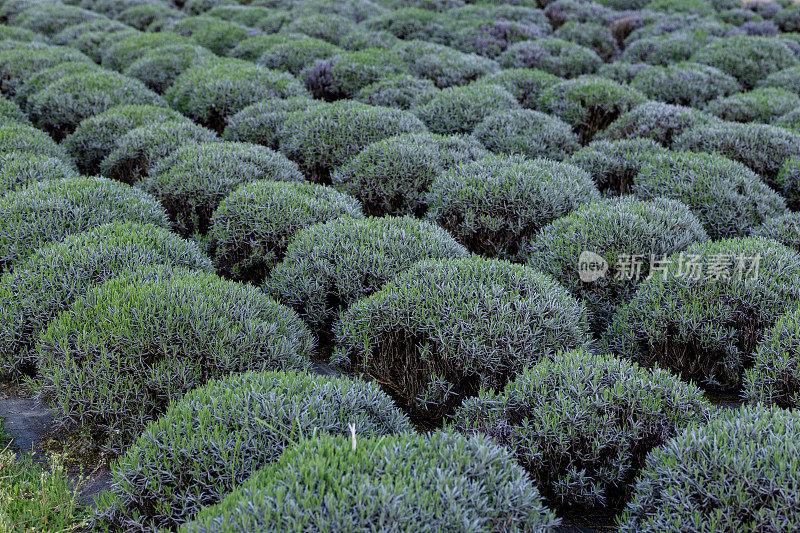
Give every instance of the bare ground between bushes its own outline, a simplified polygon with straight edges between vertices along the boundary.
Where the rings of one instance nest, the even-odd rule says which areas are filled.
[[[49,466],[50,454],[47,450],[48,444],[61,439],[55,429],[54,416],[52,410],[42,405],[22,386],[0,385],[0,418],[6,431],[12,439],[11,446],[17,454],[29,454],[33,460],[45,466]],[[70,481],[78,491],[80,501],[84,503],[92,503],[95,495],[110,487],[111,476],[107,465],[101,464],[93,467],[83,466],[67,466],[65,470]]]

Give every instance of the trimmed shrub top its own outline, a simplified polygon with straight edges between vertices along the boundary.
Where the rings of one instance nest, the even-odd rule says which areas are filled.
[[[630,298],[641,279],[650,275],[651,258],[655,261],[684,250],[693,243],[707,241],[708,237],[700,222],[682,202],[658,197],[652,201],[643,201],[630,196],[622,196],[580,207],[568,215],[552,222],[534,236],[529,246],[528,265],[554,277],[576,297],[584,301],[590,313],[590,324],[594,332],[600,333],[605,330],[618,305]],[[579,270],[586,251],[595,254],[605,261],[608,270],[598,273],[600,277],[587,283],[583,278],[588,271]],[[632,257],[640,258],[642,264],[637,267],[640,276],[634,276]]]
[[[428,102],[412,108],[412,112],[418,116],[432,132],[442,134],[470,133],[486,117],[496,112],[506,110],[520,108],[519,104],[513,95],[499,85],[487,84],[479,81],[466,86],[452,87],[444,89]]]
[[[728,121],[745,122],[759,122],[768,123],[799,107],[800,107],[800,96],[785,89],[772,87],[766,87],[740,93],[711,101],[706,107],[706,111]]]
[[[354,196],[361,201],[367,214],[374,216],[410,214],[421,217],[427,209],[427,194],[430,184],[437,175],[461,162],[482,159],[490,154],[479,142],[467,136],[443,136],[427,133],[399,135],[371,144],[333,173],[332,182],[335,187]]]
[[[474,130],[473,136],[491,151],[498,153],[523,155],[530,158],[543,157],[554,160],[561,161],[580,148],[577,135],[574,134],[570,125],[555,117],[536,111],[525,109],[498,112],[485,118]]]
[[[323,102],[304,96],[285,99],[271,98],[244,108],[243,110],[228,118],[226,127],[222,137],[229,141],[237,141],[258,144],[277,150],[280,142],[283,125],[291,113],[299,111],[305,111],[325,104]]]
[[[268,48],[256,59],[259,64],[271,69],[286,71],[297,76],[307,67],[313,65],[316,60],[326,59],[342,51],[339,47],[324,41],[310,37],[304,37],[299,39],[280,42]]]
[[[619,48],[617,42],[605,25],[600,24],[596,22],[586,22],[568,21],[557,29],[553,36],[585,47],[592,50],[604,61],[609,61],[616,57],[619,53]]]
[[[794,528],[800,518],[795,502],[800,498],[800,483],[797,476],[796,459],[800,451],[800,413],[773,407],[754,406],[725,411],[706,425],[691,427],[649,455],[635,486],[633,499],[619,520],[621,533],[650,532],[706,531],[712,533],[735,530],[747,533]],[[697,502],[715,502],[712,507],[705,507]]]
[[[148,174],[150,169],[162,159],[168,156],[185,144],[194,143],[211,143],[219,140],[214,132],[182,118],[179,120],[171,120],[149,123],[132,129],[119,138],[115,149],[100,163],[100,170],[104,176],[130,184],[136,182],[143,176]]]
[[[337,325],[335,338],[337,346],[334,361],[344,368],[378,382],[413,419],[438,420],[459,405],[464,398],[477,394],[480,387],[495,388],[503,386],[525,367],[560,351],[584,346],[589,340],[586,309],[553,279],[530,268],[503,261],[473,256],[467,258],[421,261],[386,284],[380,291],[351,305]]]
[[[71,164],[71,159],[67,154],[63,147],[58,144],[49,136],[44,132],[30,125],[18,123],[0,125],[0,154],[4,154],[12,152],[19,152],[30,153],[34,155],[51,156]]]
[[[175,82],[178,76],[188,69],[201,64],[209,63],[216,57],[205,48],[198,45],[184,44],[175,44],[151,49],[128,67],[125,71],[125,75],[139,80],[152,90],[158,93],[162,93]]]
[[[105,523],[125,529],[142,526],[144,522],[150,527],[175,527],[185,522],[205,507],[217,503],[260,468],[279,459],[281,453],[302,439],[324,435],[350,435],[349,423],[354,425],[358,439],[410,431],[411,425],[406,417],[377,385],[344,377],[338,378],[286,371],[232,375],[206,384],[169,406],[164,415],[148,425],[126,454],[113,464],[114,483],[111,496],[104,500],[98,513]],[[154,507],[144,502],[157,502]]]
[[[80,177],[73,165],[63,160],[48,156],[42,156],[27,152],[8,152],[0,155],[0,195],[21,189],[32,183]]]
[[[667,148],[671,147],[673,140],[689,129],[699,125],[711,123],[717,120],[713,116],[692,108],[652,101],[648,101],[623,114],[596,137],[602,140],[611,140],[632,139],[638,137],[652,139]]]
[[[144,33],[139,32],[125,36],[112,43],[106,43],[102,58],[102,66],[122,73],[137,60],[151,50],[168,45],[193,44],[190,39],[173,33],[151,32]]]
[[[38,248],[51,241],[58,241],[72,234],[76,234],[106,223],[116,221],[126,221],[148,223],[163,227],[169,227],[164,210],[153,197],[123,184],[102,178],[85,178],[81,177],[35,183],[19,191],[8,193],[0,199],[0,268],[5,269],[11,265],[27,258]]]
[[[499,61],[504,68],[518,68],[539,69],[560,77],[571,78],[596,72],[604,61],[592,50],[578,44],[557,38],[547,38],[520,42],[512,45],[500,56]]]
[[[679,150],[689,150],[716,153],[742,163],[764,178],[770,186],[776,184],[776,178],[784,164],[789,158],[800,155],[800,134],[778,127],[760,124],[743,124],[720,121],[696,126],[687,130],[674,141],[673,148]]]
[[[750,89],[756,86],[758,82],[774,72],[798,65],[799,61],[796,56],[784,43],[777,39],[769,37],[741,35],[737,35],[723,38],[710,43],[695,53],[691,58],[693,62],[708,64],[721,70],[737,79],[745,89]]]
[[[102,225],[85,232],[67,237],[61,241],[45,245],[0,278],[0,363],[0,375],[32,373],[35,368],[36,356],[32,348],[39,334],[51,320],[67,309],[75,299],[81,297],[94,285],[115,277],[125,270],[142,266],[162,264],[201,270],[212,270],[212,265],[196,244],[185,241],[162,227],[128,222],[116,222]]]
[[[387,282],[422,259],[464,257],[468,252],[444,230],[432,224],[408,217],[369,218],[362,219],[339,219],[315,225],[297,232],[285,253],[283,261],[274,268],[265,282],[265,290],[283,302],[295,308],[316,333],[324,335],[341,311],[357,300],[378,290]]]
[[[209,246],[218,272],[227,277],[261,284],[273,266],[281,260],[290,242],[299,230],[315,224],[343,217],[363,218],[360,203],[350,196],[325,186],[304,182],[282,182],[262,180],[239,187],[220,203],[213,215],[209,237]]]
[[[97,13],[72,5],[66,5],[59,2],[35,4],[16,15],[9,17],[8,22],[15,26],[20,27],[51,37],[70,25],[86,22],[101,17]]]
[[[753,232],[753,236],[762,237],[772,239],[800,252],[800,213],[795,212],[782,215],[768,220]]]
[[[397,53],[383,48],[372,48],[358,51],[340,53],[326,60],[316,60],[314,64],[303,71],[303,75],[306,86],[316,98],[333,101],[345,98],[352,98],[363,88],[376,82],[386,75],[403,73],[407,70],[405,65]]]
[[[41,91],[29,97],[28,102],[29,113],[33,122],[59,140],[73,131],[83,119],[99,114],[115,106],[127,104],[143,104],[158,105],[162,103],[160,97],[154,93],[137,80],[109,71],[98,70],[67,76],[51,84]]]
[[[519,156],[492,156],[472,162],[465,162],[437,175],[430,186],[428,218],[446,229],[470,251],[487,256],[515,260],[523,259],[527,253],[530,239],[537,231],[551,221],[566,215],[579,206],[598,200],[600,196],[589,174],[578,167],[545,159],[527,160]]]
[[[561,78],[540,70],[519,68],[504,69],[492,74],[487,75],[479,80],[484,83],[498,85],[504,88],[514,96],[524,108],[535,109],[537,105],[536,99],[541,91],[560,82]]]
[[[587,144],[595,134],[603,130],[622,114],[645,102],[645,97],[639,92],[608,79],[594,76],[584,76],[556,84],[542,91],[538,100],[538,105],[541,110],[558,117],[572,126],[581,144]]]
[[[469,434],[481,433],[492,437],[498,444],[506,446],[529,473],[550,506],[566,510],[604,507],[617,510],[625,500],[627,485],[631,483],[649,451],[664,443],[692,423],[708,421],[711,414],[711,406],[697,387],[683,382],[665,370],[642,368],[632,362],[606,355],[593,354],[585,350],[574,350],[543,359],[510,382],[501,393],[483,388],[477,397],[467,399],[454,415],[454,427]]]
[[[166,30],[192,39],[196,43],[208,49],[215,54],[222,56],[227,55],[238,43],[255,34],[254,30],[237,23],[205,15],[196,16],[183,18],[170,25]]]
[[[28,103],[28,99],[53,84],[68,76],[92,74],[103,70],[95,63],[83,61],[67,61],[39,71],[35,74],[27,78],[25,82],[17,89],[14,100],[30,113],[31,109]]]
[[[460,52],[449,47],[423,41],[402,41],[393,48],[406,63],[411,74],[433,81],[437,87],[442,88],[459,85],[464,85],[498,69],[497,64],[492,60],[473,54]]]
[[[239,185],[260,179],[267,179],[275,181],[302,181],[303,177],[295,164],[282,155],[266,147],[247,143],[229,142],[212,142],[199,144],[191,143],[185,144],[157,163],[150,170],[136,185],[158,198],[169,214],[175,230],[185,236],[195,233],[205,234],[208,230],[212,214],[222,200]]]
[[[620,57],[621,61],[629,63],[646,63],[650,65],[667,66],[674,63],[689,60],[698,48],[703,46],[708,41],[714,42],[716,38],[711,38],[706,35],[700,38],[686,31],[677,31],[669,34],[640,38],[632,41],[629,36],[628,43]]]
[[[374,83],[359,90],[354,99],[370,105],[388,107],[407,110],[416,105],[422,105],[433,99],[439,91],[432,81],[405,74],[396,74],[383,77]]]
[[[639,72],[631,82],[632,86],[650,98],[667,103],[701,108],[708,102],[713,99],[726,96],[741,90],[741,86],[735,78],[712,66],[686,62],[681,62],[667,66],[654,66],[648,67]]]
[[[0,125],[13,124],[29,124],[29,119],[15,102],[0,97]]]
[[[207,272],[176,272],[165,279],[152,280],[132,274],[97,285],[75,302],[43,331],[37,344],[39,375],[35,385],[38,396],[55,408],[58,421],[68,426],[78,425],[94,431],[99,444],[112,454],[119,454],[141,434],[147,423],[161,415],[170,403],[211,379],[223,377],[231,373],[307,367],[314,345],[311,335],[294,312],[265,296],[258,288],[221,279]]]
[[[248,106],[267,98],[284,98],[307,95],[301,83],[288,73],[275,71],[244,61],[232,59],[224,59],[212,63],[198,65],[182,73],[165,93],[165,99],[177,110],[196,121],[220,133],[224,130],[227,118]]]
[[[762,403],[788,409],[800,409],[800,306],[777,320],[774,326],[765,333],[753,356],[753,366],[745,372],[742,391],[744,399],[752,403]]]
[[[800,156],[793,156],[787,159],[774,181],[774,184],[779,192],[783,195],[789,208],[794,211],[800,211]]]
[[[784,200],[764,183],[758,176],[742,164],[718,155],[701,153],[670,152],[645,159],[633,181],[631,192],[639,198],[647,199],[667,197],[682,201],[697,215],[712,239],[747,235],[766,220],[787,212]]]
[[[123,105],[109,109],[104,112],[83,120],[73,132],[65,138],[62,144],[75,162],[80,170],[86,174],[97,174],[100,170],[100,164],[103,159],[116,148],[118,142],[128,131],[147,124],[185,119],[181,114],[169,108],[146,105]]]
[[[450,433],[437,432],[427,435],[408,433],[399,436],[359,439],[354,447],[346,437],[309,439],[288,450],[274,463],[258,472],[219,504],[207,509],[180,531],[283,531],[293,529],[346,530],[355,532],[384,531],[393,533],[410,530],[428,532],[460,530],[466,524],[481,533],[499,530],[546,531],[560,522],[544,505],[534,485],[505,449],[479,437],[466,438]]]
[[[369,145],[386,138],[406,133],[421,133],[426,131],[425,125],[410,113],[400,110],[372,106],[352,101],[343,101],[291,113],[285,121],[280,141],[280,151],[297,163],[306,177],[313,181],[325,183],[329,181],[331,172]]]
[[[605,64],[595,73],[599,76],[607,78],[622,84],[630,84],[638,74],[650,66],[645,63],[637,62],[633,63],[621,60]]]
[[[758,85],[760,87],[773,87],[782,88],[792,92],[800,96],[800,66],[794,66],[773,73],[761,80]]]
[[[41,70],[52,67],[60,63],[71,61],[80,62],[91,62],[90,58],[75,49],[67,47],[47,46],[40,43],[19,43],[11,47],[0,48],[0,72],[4,72],[0,79],[0,92],[9,97],[14,96],[17,89],[29,78]]]
[[[651,139],[634,137],[617,141],[608,141],[602,140],[594,141],[571,156],[567,161],[585,170],[591,175],[600,191],[605,195],[611,196],[631,194],[634,181],[642,165],[648,160],[659,154],[669,155],[669,151]]]
[[[692,245],[684,253],[672,255],[658,274],[641,282],[637,291],[627,304],[620,308],[604,337],[604,349],[639,361],[649,366],[654,364],[715,390],[735,390],[739,385],[742,372],[751,362],[751,355],[765,330],[773,325],[779,317],[795,307],[800,300],[800,254],[793,250],[772,240],[760,238],[736,238]]]

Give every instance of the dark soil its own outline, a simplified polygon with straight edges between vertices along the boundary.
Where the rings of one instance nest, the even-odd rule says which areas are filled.
[[[54,417],[52,411],[35,400],[26,388],[18,385],[0,384],[0,418],[6,431],[12,439],[11,445],[15,452],[21,454],[28,454],[38,463],[47,466],[49,455],[48,451],[65,438],[55,430]],[[107,464],[97,465],[94,457],[89,464],[68,464],[66,469],[73,486],[79,489],[81,502],[92,503],[94,496],[110,487],[111,477]]]

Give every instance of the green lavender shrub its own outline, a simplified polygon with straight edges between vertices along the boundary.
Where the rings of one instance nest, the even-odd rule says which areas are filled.
[[[268,48],[257,59],[257,63],[271,69],[286,71],[298,77],[305,68],[313,65],[316,60],[326,59],[341,52],[340,48],[327,42],[310,37],[305,37],[295,40],[286,40]]]
[[[583,347],[589,340],[586,309],[553,279],[530,268],[499,260],[474,257],[421,261],[385,284],[379,291],[354,303],[343,314],[335,330],[336,350],[333,361],[343,368],[377,382],[413,419],[439,421],[465,399],[478,393],[480,388],[500,388],[527,366],[551,357],[560,351]]]
[[[564,159],[580,148],[577,135],[573,132],[570,125],[555,117],[534,110],[525,109],[521,110],[502,111],[486,117],[473,131],[473,136],[491,151],[504,154],[517,154],[532,158],[542,157],[558,161]]]
[[[653,140],[667,148],[671,147],[674,139],[695,126],[708,124],[716,121],[714,116],[692,108],[653,101],[648,101],[623,114],[597,136],[597,140],[614,140],[631,139],[639,137]]]
[[[283,125],[291,113],[308,110],[323,105],[323,103],[305,96],[300,96],[286,99],[272,98],[250,105],[229,118],[222,136],[226,140],[259,144],[275,150],[279,148]]]
[[[3,74],[0,78],[0,92],[9,97],[13,97],[17,89],[30,77],[43,70],[64,62],[73,61],[91,62],[90,58],[78,51],[69,47],[44,45],[37,42],[21,43],[0,49],[0,70]]]
[[[102,56],[102,66],[109,69],[123,72],[139,59],[153,49],[171,45],[194,44],[192,40],[174,33],[163,32],[149,33],[138,32],[123,37],[112,43],[106,43]]]
[[[180,113],[168,108],[146,105],[122,105],[110,109],[104,112],[83,120],[74,131],[63,140],[62,145],[75,163],[82,172],[89,175],[100,173],[100,164],[117,146],[119,141],[127,132],[144,125],[182,119],[188,121]]]
[[[12,123],[10,124],[0,125],[0,154],[12,152],[22,152],[37,155],[53,157],[61,160],[71,165],[71,160],[62,146],[57,143],[48,135],[44,132],[30,125],[18,123]]]
[[[405,74],[392,74],[382,77],[377,81],[360,89],[353,98],[368,105],[387,107],[406,110],[419,105],[423,105],[431,101],[439,92],[437,88],[432,81]]]
[[[344,217],[363,218],[360,203],[350,196],[326,186],[304,182],[287,182],[260,180],[239,187],[221,202],[212,217],[208,247],[218,273],[227,277],[260,285],[273,266],[281,261],[288,246],[298,231],[312,225]]]
[[[514,96],[524,108],[536,109],[538,96],[541,91],[564,80],[541,70],[516,68],[513,69],[504,69],[481,78],[478,82],[501,86]]]
[[[109,222],[122,221],[148,223],[167,228],[169,223],[164,210],[155,198],[130,186],[103,178],[88,178],[80,177],[35,183],[25,188],[0,197],[0,267],[4,270],[30,256],[40,247],[46,244]]]
[[[254,30],[240,24],[205,15],[199,15],[182,18],[169,25],[165,30],[189,38],[196,43],[208,49],[216,55],[225,56],[243,40],[254,35]]]
[[[284,122],[279,143],[280,151],[298,164],[304,175],[312,181],[328,184],[332,170],[342,165],[368,145],[386,138],[406,133],[422,133],[426,131],[425,125],[411,113],[394,109],[372,106],[352,101],[342,101],[290,113]]]
[[[32,97],[52,84],[68,76],[91,74],[95,73],[101,70],[95,63],[83,61],[67,61],[39,71],[35,74],[27,78],[25,82],[17,89],[14,98],[21,108],[30,113],[31,110],[27,100]]]
[[[201,64],[183,72],[164,94],[165,99],[173,108],[203,125],[220,133],[224,130],[227,118],[250,105],[268,98],[284,98],[307,95],[306,91],[300,82],[288,73],[274,71],[248,62],[232,59],[226,59],[207,64]]]
[[[799,107],[800,107],[800,96],[785,89],[770,87],[764,87],[713,100],[706,106],[705,111],[728,121],[743,122],[757,122],[768,123]]]
[[[369,145],[333,173],[332,180],[334,187],[355,197],[363,204],[365,213],[372,216],[397,215],[409,215],[422,216],[427,209],[427,194],[431,183],[438,174],[463,162],[478,160],[490,155],[479,142],[468,136],[445,136],[425,133],[394,136]]]
[[[520,42],[510,46],[499,58],[499,64],[505,68],[519,68],[538,69],[560,77],[571,78],[596,72],[604,61],[592,50],[578,44],[557,38],[544,38]]]
[[[428,218],[449,231],[457,240],[473,253],[510,260],[522,260],[527,254],[530,239],[546,224],[569,213],[580,206],[599,200],[600,196],[590,175],[578,167],[545,159],[529,160],[519,156],[492,156],[472,162],[465,162],[437,175],[430,186]]]
[[[209,273],[184,271],[154,280],[134,273],[96,285],[53,320],[41,334],[36,347],[39,372],[34,385],[39,399],[54,408],[57,422],[68,427],[82,427],[91,431],[96,442],[109,453],[118,455],[141,435],[147,423],[162,415],[169,404],[211,379],[220,378],[232,373],[300,368],[306,367],[314,347],[313,338],[296,313],[266,296],[258,288],[225,280]]]
[[[124,529],[145,526],[149,528],[174,528],[186,522],[204,508],[217,503],[259,469],[279,459],[282,452],[304,439],[327,435],[350,435],[350,423],[359,439],[411,431],[411,425],[406,417],[377,385],[344,377],[338,378],[287,371],[237,374],[211,381],[169,406],[163,416],[148,425],[126,453],[112,465],[114,480],[110,494],[103,497],[97,513],[98,522]]]
[[[427,435],[408,433],[397,436],[357,439],[354,449],[349,438],[324,436],[319,439],[309,439],[288,450],[274,463],[258,472],[220,503],[201,512],[193,522],[181,528],[182,532],[284,531],[298,529],[401,532],[411,530],[425,533],[457,530],[467,525],[481,533],[499,530],[528,531],[548,531],[561,522],[543,504],[535,486],[506,450],[479,436],[467,438],[450,433],[437,432]],[[338,493],[335,503],[328,495]],[[301,508],[296,505],[297,501],[305,502]]]
[[[693,243],[708,241],[708,236],[700,222],[685,205],[678,201],[660,198],[647,202],[631,196],[608,199],[578,208],[568,215],[551,222],[533,237],[528,247],[527,265],[552,276],[588,307],[591,330],[598,334],[605,331],[617,307],[632,296],[641,280],[650,275],[657,275],[656,265],[665,257],[684,250]],[[604,259],[608,268],[597,278],[587,282],[580,275],[580,263],[587,251]]]
[[[800,252],[800,213],[796,212],[792,212],[769,219],[762,225],[752,232],[752,236],[762,237],[774,240],[791,248]]]
[[[742,163],[764,178],[769,185],[777,186],[777,177],[786,161],[791,158],[800,155],[800,134],[775,126],[759,124],[745,124],[720,121],[696,126],[687,130],[675,139],[672,149],[699,151],[719,154]]]
[[[800,409],[800,335],[800,306],[777,320],[774,326],[765,332],[753,355],[753,365],[744,373],[742,395],[747,402],[774,405],[786,409]]]
[[[13,124],[30,124],[28,117],[16,103],[10,100],[4,98],[0,98],[0,125]]]
[[[412,112],[418,116],[433,133],[444,134],[471,133],[476,126],[484,119],[495,112],[520,108],[519,104],[513,95],[499,85],[482,83],[478,81],[466,86],[450,87],[443,90],[427,103],[421,104],[412,108]]]
[[[341,218],[299,230],[285,252],[283,261],[275,266],[264,284],[264,290],[280,301],[295,309],[309,326],[324,342],[330,338],[329,331],[341,312],[354,302],[377,291],[386,283],[418,261],[425,259],[455,258],[467,256],[468,252],[444,230],[432,224],[409,217],[369,218],[360,219]]]
[[[162,105],[160,97],[138,81],[111,71],[99,70],[64,77],[28,98],[27,107],[33,123],[48,132],[57,140],[61,140],[68,134],[73,132],[82,120],[120,105]]]
[[[558,352],[528,368],[499,391],[483,388],[477,396],[466,400],[454,414],[453,427],[468,434],[484,434],[506,447],[529,473],[549,506],[566,513],[597,508],[619,509],[624,503],[628,487],[645,461],[648,452],[678,434],[688,425],[709,420],[712,410],[699,387],[683,382],[665,370],[643,368],[627,360],[580,350]]]
[[[210,63],[215,57],[209,50],[198,45],[186,44],[169,45],[152,49],[139,58],[124,71],[125,75],[139,80],[149,88],[160,94],[164,93],[184,71],[197,65]]]
[[[168,156],[187,143],[211,143],[219,140],[213,131],[186,120],[168,120],[163,122],[150,123],[130,130],[118,139],[115,149],[104,158],[100,165],[100,171],[105,176],[132,185],[147,174],[162,159]]]
[[[743,371],[752,364],[752,354],[765,331],[800,301],[800,253],[772,240],[760,238],[735,238],[691,245],[684,253],[672,255],[659,275],[642,281],[633,297],[619,309],[604,336],[602,349],[628,357],[648,366],[656,365],[712,390],[735,390],[739,387]]]
[[[800,496],[795,464],[800,440],[800,413],[773,407],[754,406],[728,410],[707,424],[691,426],[649,455],[635,484],[633,498],[625,512],[619,519],[621,533],[652,532],[706,531],[712,533],[735,530],[747,533],[796,529],[800,521],[796,502]],[[704,506],[700,502],[712,502],[714,506]]]
[[[572,126],[581,144],[587,144],[598,133],[607,127],[622,114],[645,102],[645,97],[638,91],[605,78],[594,76],[584,76],[562,82],[546,89],[539,95],[538,108],[542,111],[555,116]]]
[[[467,84],[485,75],[498,70],[498,66],[494,61],[474,54],[460,52],[449,47],[424,41],[416,40],[412,41],[402,41],[392,48],[407,65],[409,71],[412,75],[433,81],[437,88],[442,88]]]
[[[209,271],[213,268],[209,260],[194,243],[185,241],[162,227],[129,222],[113,222],[41,247],[27,259],[19,263],[0,278],[0,347],[0,373],[3,377],[34,373],[36,366],[35,342],[41,331],[76,299],[83,296],[93,285],[115,277],[125,270],[152,265],[164,265]]]
[[[386,75],[405,73],[408,69],[398,54],[391,50],[376,48],[350,52],[345,52],[334,55],[328,59],[317,60],[302,73],[306,86],[315,98],[331,101],[342,99],[351,99],[362,89],[376,82]]]
[[[8,152],[0,155],[0,196],[10,192],[18,190],[37,182],[51,181],[68,178],[76,178],[80,176],[72,164],[50,156],[42,156],[29,152]]]
[[[794,53],[781,40],[771,37],[740,35],[735,35],[717,40],[708,44],[699,50],[692,56],[691,61],[706,64],[717,68],[737,79],[745,89],[750,89],[756,86],[758,82],[774,72],[798,65],[799,61]]]
[[[137,187],[157,198],[168,212],[174,229],[184,237],[197,233],[203,235],[207,233],[213,214],[220,202],[241,184],[261,179],[277,181],[304,181],[296,165],[283,155],[263,146],[234,142],[211,142],[198,144],[192,143],[184,144],[167,157],[158,161],[140,181],[136,183]]]
[[[686,62],[682,62],[664,66],[650,66],[640,71],[631,82],[631,86],[643,93],[647,97],[664,103],[701,108],[709,101],[735,93],[741,90],[741,86],[735,78],[712,66]]]

